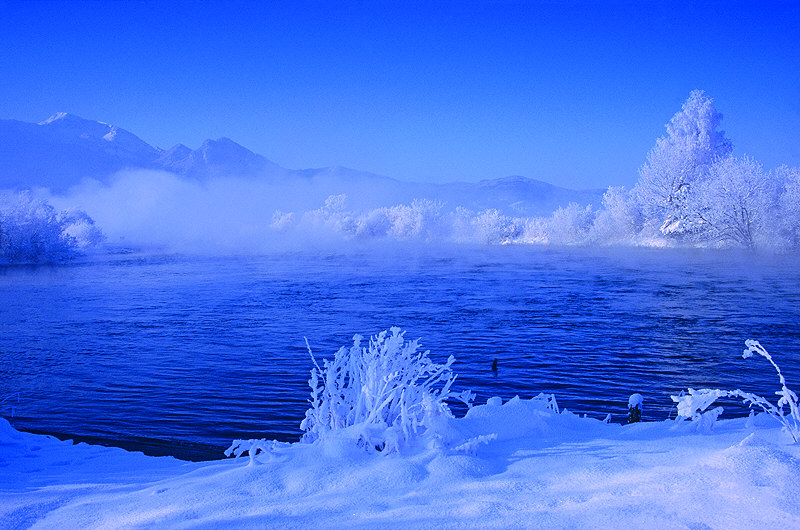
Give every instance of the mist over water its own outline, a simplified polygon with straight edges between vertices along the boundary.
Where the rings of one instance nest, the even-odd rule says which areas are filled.
[[[199,181],[182,178],[168,172],[136,170],[117,174],[108,185],[91,180],[71,189],[66,195],[49,195],[50,202],[59,207],[75,207],[85,210],[105,232],[110,246],[163,249],[169,251],[186,251],[208,253],[250,252],[255,253],[273,250],[278,243],[290,248],[301,248],[303,243],[282,238],[273,227],[276,211],[286,212],[311,210],[322,206],[327,192],[309,181],[271,182],[248,178],[229,177]]]
[[[369,335],[399,325],[440,360],[456,356],[457,389],[473,389],[481,402],[494,395],[531,397],[541,392],[552,393],[572,411],[623,422],[630,393],[645,394],[645,420],[664,420],[673,406],[669,396],[689,387],[739,388],[772,397],[778,381],[768,364],[740,358],[745,339],[758,339],[776,358],[790,382],[800,381],[800,272],[795,255],[695,249],[648,249],[625,245],[609,247],[627,221],[624,208],[599,211],[573,204],[544,217],[519,217],[493,209],[472,210],[462,205],[398,192],[398,182],[327,180],[228,178],[193,180],[154,170],[118,173],[108,184],[89,180],[61,195],[36,190],[57,208],[80,208],[90,215],[108,238],[99,251],[60,266],[0,266],[0,352],[3,356],[0,395],[23,392],[14,423],[22,428],[193,458],[216,458],[232,438],[296,439],[307,403],[310,360],[303,337],[307,337],[318,359],[352,343],[353,334]],[[726,406],[726,415],[747,413],[742,407]]]
[[[440,187],[401,182],[369,175],[324,175],[320,177],[263,179],[230,177],[193,180],[166,172],[137,170],[117,173],[108,184],[89,179],[61,195],[38,189],[38,194],[60,209],[76,208],[87,212],[106,235],[108,247],[211,254],[254,254],[287,250],[351,248],[365,243],[420,242],[426,244],[500,244],[514,242],[536,242],[542,238],[534,232],[549,224],[546,219],[520,216],[521,202],[510,202],[502,209],[482,207],[481,188],[457,185]],[[571,224],[575,215],[581,218],[591,214],[591,210],[575,204],[557,222],[558,243],[574,243]],[[543,191],[542,196],[527,204],[527,211],[542,211],[549,215],[560,199]]]

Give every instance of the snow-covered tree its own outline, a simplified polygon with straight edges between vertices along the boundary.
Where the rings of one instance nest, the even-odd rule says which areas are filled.
[[[100,244],[104,236],[85,212],[78,210],[58,211],[44,200],[33,198],[29,192],[0,195],[0,263],[36,263],[61,261],[73,257],[82,249]]]
[[[391,223],[390,234],[395,238],[401,240],[417,239],[431,241],[439,238],[442,232],[441,222],[443,203],[426,199],[414,199],[410,205],[398,205],[388,209],[388,217]]]
[[[641,230],[642,226],[641,214],[630,194],[624,187],[609,187],[603,196],[602,207],[595,219],[591,231],[591,239],[601,244],[631,243]]]
[[[763,234],[766,217],[772,203],[771,182],[761,165],[749,157],[737,158],[731,156],[719,159],[711,165],[706,179],[697,185],[694,198],[690,205],[692,218],[696,224],[695,234],[701,240],[725,246],[732,245],[750,248],[755,248],[758,237]]]
[[[790,246],[795,248],[800,247],[800,168],[790,168],[782,165],[773,172],[773,179],[781,188],[776,210],[779,214],[775,221],[780,234]]]
[[[591,205],[584,207],[576,203],[570,203],[568,206],[557,209],[548,220],[547,227],[547,237],[549,243],[557,245],[579,245],[587,243],[590,230],[594,220],[594,213]]]
[[[655,145],[648,154],[646,163],[640,168],[640,179],[632,192],[648,219],[658,222],[662,233],[666,235],[681,236],[691,233],[696,228],[690,205],[694,188],[706,178],[710,167],[716,159],[730,156],[733,146],[720,129],[722,115],[714,109],[713,100],[700,90],[694,90],[666,127],[668,135],[657,140]]]
[[[489,209],[479,212],[475,212],[460,206],[450,215],[451,231],[453,240],[459,242],[495,244],[507,244],[519,241],[524,229],[524,219],[514,218],[504,215],[496,209]]]

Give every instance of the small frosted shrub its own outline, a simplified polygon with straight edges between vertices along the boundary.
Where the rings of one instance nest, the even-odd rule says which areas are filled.
[[[98,245],[105,238],[91,219],[84,211],[76,210],[58,211],[45,201],[33,198],[29,192],[16,194],[7,194],[0,196],[0,263],[43,263],[63,261],[78,255],[81,250]]]
[[[311,389],[310,406],[301,425],[304,441],[313,442],[331,437],[346,437],[369,451],[378,450],[387,453],[395,452],[414,438],[425,433],[436,417],[453,417],[445,400],[456,399],[469,405],[475,396],[469,391],[453,393],[451,387],[456,378],[451,368],[455,359],[451,355],[444,364],[436,364],[428,357],[429,351],[420,351],[418,341],[406,341],[400,328],[393,327],[370,338],[367,346],[362,346],[362,337],[355,334],[352,347],[339,348],[333,360],[324,360],[321,368],[308,347],[314,364],[309,382]]]
[[[739,390],[705,389],[696,390],[689,388],[687,392],[670,398],[677,404],[679,419],[690,419],[697,424],[697,430],[708,432],[723,410],[721,406],[706,412],[708,407],[721,397],[735,397],[740,398],[751,408],[757,408],[771,416],[781,423],[783,430],[789,434],[795,443],[800,439],[800,412],[797,395],[787,387],[785,379],[780,369],[766,350],[756,340],[747,340],[743,358],[748,358],[756,354],[766,358],[775,369],[778,375],[782,388],[774,393],[781,398],[774,404],[761,396]],[[784,411],[788,406],[788,414]]]
[[[582,245],[588,243],[589,232],[592,226],[595,214],[592,209],[591,205],[584,207],[575,203],[571,203],[566,207],[558,208],[546,222],[547,241],[551,244],[560,245]]]
[[[233,455],[238,459],[243,453],[248,453],[249,459],[248,466],[253,466],[256,462],[255,457],[260,453],[270,453],[280,446],[285,444],[274,440],[270,441],[263,439],[250,439],[248,440],[234,440],[231,445],[224,453],[227,458]]]
[[[386,214],[391,225],[388,232],[394,238],[400,240],[409,240],[414,239],[426,241],[433,241],[442,237],[442,203],[425,199],[414,199],[410,205],[398,205],[387,209]]]

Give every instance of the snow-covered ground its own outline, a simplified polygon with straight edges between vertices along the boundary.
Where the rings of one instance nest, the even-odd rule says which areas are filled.
[[[248,457],[197,463],[57,440],[51,437],[17,432],[4,420],[0,420],[0,527],[7,528],[324,528],[618,528],[701,529],[800,528],[800,449],[770,416],[717,421],[710,434],[698,433],[690,421],[647,422],[629,425],[610,424],[547,408],[547,401],[513,399],[501,405],[495,397],[487,404],[473,407],[464,418],[446,418],[434,436],[425,436],[399,453],[368,452],[335,435],[316,443],[274,444],[251,465]]]

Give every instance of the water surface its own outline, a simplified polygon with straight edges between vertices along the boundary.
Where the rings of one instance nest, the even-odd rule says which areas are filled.
[[[737,387],[772,397],[778,380],[765,360],[741,358],[745,338],[758,338],[782,366],[790,385],[800,390],[800,267],[792,257],[770,257],[713,252],[661,250],[561,250],[524,247],[489,247],[456,250],[416,248],[342,253],[301,253],[270,256],[216,257],[140,255],[99,256],[60,266],[0,268],[0,396],[22,391],[13,423],[19,428],[193,458],[213,458],[234,438],[263,437],[294,441],[301,435],[298,425],[307,407],[310,360],[303,337],[307,337],[318,358],[330,355],[340,346],[351,344],[353,333],[369,335],[394,325],[407,329],[407,338],[420,338],[435,360],[456,356],[457,388],[472,388],[481,402],[490,397],[555,393],[561,406],[599,419],[611,412],[613,421],[625,421],[627,397],[635,391],[645,395],[645,420],[666,419],[672,406],[669,395],[689,386]],[[729,407],[725,415],[745,413],[743,408]],[[493,358],[498,360],[498,373],[490,371]]]

